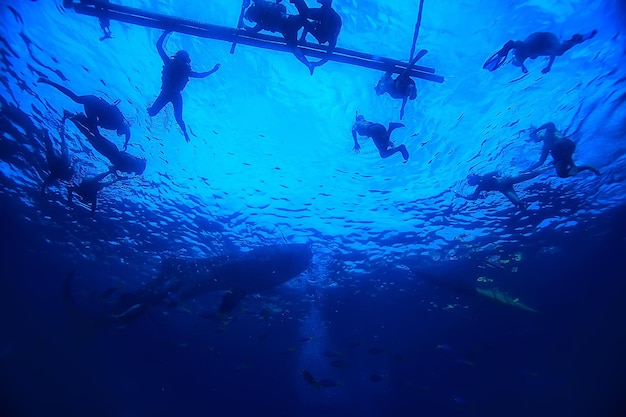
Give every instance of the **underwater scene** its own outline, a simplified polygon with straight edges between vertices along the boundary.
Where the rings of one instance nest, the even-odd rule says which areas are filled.
[[[281,0],[5,0],[0,5],[0,417],[69,416],[117,417],[204,416],[426,416],[626,416],[626,303],[626,2],[619,0],[471,1]]]

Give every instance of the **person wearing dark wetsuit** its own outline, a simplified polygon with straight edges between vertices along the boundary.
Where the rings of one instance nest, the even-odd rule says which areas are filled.
[[[417,88],[414,80],[409,75],[413,66],[426,52],[426,50],[422,50],[417,54],[409,64],[406,69],[395,78],[392,78],[392,72],[388,71],[384,74],[376,85],[375,90],[377,95],[389,94],[393,99],[401,99],[402,103],[400,111],[400,120],[403,119],[405,107],[408,100],[415,100],[417,97]]]
[[[387,130],[382,124],[370,122],[364,119],[363,115],[358,115],[352,129],[352,134],[354,142],[354,149],[355,153],[360,153],[360,145],[357,140],[357,135],[366,136],[372,138],[380,154],[381,158],[386,158],[398,152],[401,153],[406,162],[409,158],[409,154],[404,144],[403,144],[395,148],[393,144],[390,140],[391,133],[397,128],[404,127],[405,124],[390,122]]]
[[[113,166],[112,169],[126,173],[134,173],[138,175],[142,174],[146,167],[146,160],[132,155],[124,151],[120,151],[115,144],[105,138],[97,131],[92,131],[86,127],[87,119],[83,114],[66,117],[70,119],[87,139],[95,150],[107,158]]]
[[[286,7],[278,1],[274,2],[263,0],[256,0],[245,12],[244,16],[249,21],[255,23],[254,27],[243,25],[245,30],[257,33],[262,30],[273,32],[280,32],[284,38],[288,47],[290,48],[295,57],[307,67],[312,75],[315,67],[304,55],[297,47],[297,38],[298,32],[305,24],[306,20],[305,16],[299,15],[287,15]]]
[[[118,136],[125,135],[125,140],[123,150],[126,150],[130,137],[130,129],[128,123],[121,112],[115,104],[111,104],[100,98],[93,95],[87,95],[79,96],[68,89],[60,85],[45,78],[41,77],[38,82],[47,84],[54,87],[63,93],[75,102],[83,105],[86,117],[85,122],[86,127],[93,132],[97,132],[99,127],[110,130],[115,130]]]
[[[600,175],[600,171],[593,167],[588,165],[583,165],[577,166],[574,162],[572,156],[576,148],[576,144],[572,140],[562,137],[558,134],[554,123],[549,122],[536,129],[531,129],[530,134],[531,139],[535,142],[543,141],[543,145],[540,158],[535,164],[528,168],[528,172],[534,170],[544,164],[549,154],[552,155],[554,167],[558,176],[562,178],[573,176],[582,171],[589,170],[593,172],[597,175]]]
[[[42,193],[45,193],[46,187],[50,185],[56,180],[69,181],[74,176],[75,172],[69,153],[67,144],[64,135],[61,136],[61,155],[57,153],[47,130],[42,130],[41,134],[43,138],[46,150],[46,158],[50,172],[48,176],[45,178],[41,189]]]
[[[342,20],[340,16],[332,7],[332,0],[316,0],[322,6],[319,8],[309,8],[304,0],[289,0],[294,3],[300,15],[306,18],[304,21],[304,29],[299,41],[304,41],[308,32],[315,37],[319,44],[328,43],[327,57],[331,55],[336,46],[338,37],[342,26]],[[328,62],[329,58],[324,58],[319,61],[311,64],[314,68]]]
[[[585,35],[577,34],[573,35],[572,38],[561,43],[555,34],[548,32],[537,32],[530,35],[523,41],[516,41],[510,40],[506,42],[502,49],[497,52],[488,59],[483,66],[483,69],[487,69],[493,71],[502,66],[506,60],[509,51],[513,49],[514,53],[512,61],[513,65],[521,67],[524,74],[528,73],[528,69],[524,65],[526,58],[535,59],[541,56],[545,56],[549,57],[548,65],[541,70],[544,75],[549,72],[556,56],[561,56],[574,46],[594,37],[598,30],[594,30]]]
[[[475,192],[467,197],[455,191],[456,195],[467,200],[475,200],[480,196],[481,192],[498,191],[505,195],[512,203],[519,207],[520,210],[525,210],[527,206],[526,203],[522,202],[512,186],[512,185],[535,178],[546,170],[545,169],[536,171],[525,173],[515,177],[506,177],[502,176],[496,171],[481,175],[471,174],[467,176],[467,181],[470,186],[476,186]]]
[[[79,195],[84,203],[91,204],[91,211],[93,215],[97,207],[97,193],[104,188],[124,178],[117,178],[109,182],[101,183],[100,181],[109,175],[113,173],[113,171],[108,171],[97,175],[98,176],[83,179],[79,184],[68,188],[68,203],[72,205],[73,192]]]
[[[186,141],[190,141],[185,124],[182,117],[183,103],[181,91],[182,92],[190,78],[204,78],[216,72],[220,67],[219,63],[214,66],[210,71],[200,73],[194,72],[191,68],[189,55],[185,50],[180,50],[170,58],[165,51],[163,46],[166,36],[172,31],[165,31],[159,38],[156,44],[157,50],[163,62],[162,79],[161,91],[152,106],[147,109],[149,116],[152,117],[158,114],[167,103],[172,103],[175,118],[183,133]]]

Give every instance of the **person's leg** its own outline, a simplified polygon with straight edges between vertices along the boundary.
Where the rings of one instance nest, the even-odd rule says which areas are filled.
[[[78,96],[73,92],[67,88],[56,83],[46,78],[42,77],[38,78],[38,82],[47,84],[55,88],[64,94],[77,103],[82,104],[79,100],[80,100],[80,97]]]
[[[401,145],[397,147],[392,147],[387,149],[383,149],[379,148],[379,154],[382,158],[386,158],[399,152],[401,153],[405,161],[408,160],[409,156],[408,152],[405,146],[406,145]]]
[[[161,92],[151,107],[148,108],[147,111],[150,117],[153,117],[159,113],[166,104],[170,101],[169,96],[170,95],[166,94],[162,91]]]
[[[600,171],[594,167],[593,167],[589,165],[582,165],[578,166],[574,166],[574,168],[570,169],[570,173],[572,173],[572,169],[573,170],[577,171],[571,175],[576,175],[576,173],[583,171],[588,170],[592,171],[595,175],[601,175]]]
[[[306,4],[304,0],[290,0],[290,2],[294,4],[296,7],[300,16],[307,17],[309,14],[309,8],[307,4]]]
[[[172,104],[174,109],[174,115],[177,122],[183,132],[186,141],[189,142],[190,140],[186,128],[185,124],[182,117],[183,106],[182,95],[179,93],[177,97],[172,100]]]
[[[404,123],[390,122],[388,126],[387,133],[387,138],[389,139],[392,133],[395,129],[405,127]]]
[[[400,120],[402,120],[404,116],[405,107],[407,102],[407,97],[405,97],[402,99],[402,103],[400,111]]]
[[[515,184],[529,180],[534,178],[538,176],[544,172],[546,170],[540,169],[538,170],[533,171],[525,173],[524,173],[516,177],[512,177],[508,179],[509,183],[511,184]]]
[[[521,209],[523,210],[526,208],[526,204],[521,201],[519,197],[516,193],[512,188],[502,191],[502,192],[510,201]]]

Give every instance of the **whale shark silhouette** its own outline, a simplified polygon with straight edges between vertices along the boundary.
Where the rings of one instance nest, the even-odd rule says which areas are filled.
[[[242,298],[249,294],[259,293],[277,286],[296,277],[307,269],[312,259],[312,252],[309,244],[284,244],[260,247],[247,252],[201,259],[166,258],[161,262],[162,269],[160,275],[137,291],[120,294],[111,310],[112,314],[98,318],[97,322],[101,325],[118,323],[123,324],[136,319],[155,306],[171,304],[172,300],[180,301],[213,291],[226,291],[217,313],[230,313]],[[65,301],[73,305],[77,304],[71,295],[71,285],[74,275],[72,270],[64,285]]]

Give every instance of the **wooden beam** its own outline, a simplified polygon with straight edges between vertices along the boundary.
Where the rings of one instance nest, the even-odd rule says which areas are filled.
[[[114,20],[142,26],[178,32],[200,37],[219,40],[261,48],[286,52],[293,52],[282,37],[273,36],[199,22],[146,11],[138,9],[97,0],[80,0],[76,2],[72,0],[64,0],[63,5],[67,8],[73,8],[76,13]],[[327,53],[327,47],[309,42],[304,42],[297,45],[303,54],[317,58],[326,58],[332,61],[383,71],[389,71],[393,73],[402,73],[410,64],[401,61],[337,47],[329,57]],[[445,79],[441,76],[436,74],[434,69],[415,65],[409,71],[410,76],[440,83]]]

